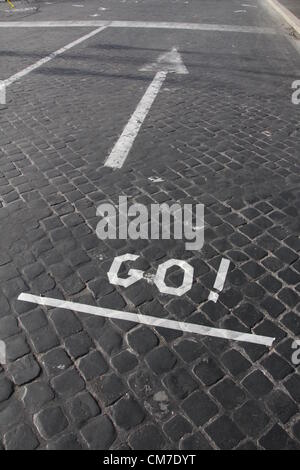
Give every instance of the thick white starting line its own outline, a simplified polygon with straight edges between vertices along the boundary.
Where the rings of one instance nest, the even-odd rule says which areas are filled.
[[[18,300],[43,306],[64,309],[102,317],[128,321],[156,327],[170,329],[190,333],[236,341],[257,344],[272,347],[275,338],[250,334],[223,329],[214,328],[190,323],[180,322],[173,320],[165,319],[122,311],[120,311],[72,302],[22,293],[18,298]]]

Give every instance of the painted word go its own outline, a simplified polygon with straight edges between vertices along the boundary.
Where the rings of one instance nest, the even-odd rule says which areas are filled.
[[[161,293],[177,296],[182,296],[192,288],[193,281],[194,269],[190,264],[182,260],[171,259],[159,265],[153,281]],[[121,286],[126,288],[144,278],[144,271],[136,269],[129,269],[127,278],[120,278],[119,275],[120,269],[123,263],[127,261],[136,261],[139,257],[138,255],[128,254],[123,255],[115,258],[108,273],[108,278],[111,284]],[[184,274],[182,285],[179,287],[171,287],[166,285],[165,279],[167,271],[174,266],[177,266],[181,268]]]

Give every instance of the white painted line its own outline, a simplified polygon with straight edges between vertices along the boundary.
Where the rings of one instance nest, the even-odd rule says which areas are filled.
[[[292,28],[299,34],[300,34],[300,21],[288,8],[284,7],[281,3],[276,0],[266,0],[269,4]]]
[[[5,365],[7,362],[6,345],[4,341],[0,340],[0,364]]]
[[[55,308],[66,309],[92,315],[144,324],[151,326],[175,330],[202,335],[220,338],[234,341],[252,343],[271,347],[276,338],[243,333],[229,330],[213,328],[190,323],[185,323],[167,319],[163,319],[155,317],[136,314],[124,311],[120,311],[71,302],[23,293],[18,298],[18,300],[31,303]]]
[[[167,76],[167,72],[158,72],[139,104],[137,108],[125,128],[122,134],[113,149],[106,161],[105,166],[112,168],[121,168],[125,162],[127,157],[142,126]]]
[[[55,20],[51,21],[12,21],[0,22],[0,28],[54,28],[61,27],[65,28],[70,27],[82,27],[86,28],[95,27],[99,27],[104,26],[109,24],[109,21],[82,20],[78,21],[68,20]]]
[[[0,81],[0,104],[5,105],[6,103],[6,87],[5,83]]]
[[[15,74],[2,82],[6,86],[10,86],[11,84],[24,77],[33,71],[44,65],[58,56],[61,55],[72,48],[80,44],[101,32],[106,29],[107,26],[103,26],[74,41],[60,49],[41,59],[35,63],[28,67]]]
[[[213,288],[219,291],[222,291],[225,283],[226,278],[230,264],[230,261],[224,258],[223,258],[220,265],[215,283]]]
[[[277,34],[279,33],[272,28],[264,27],[257,27],[233,25],[212,24],[190,23],[162,22],[130,21],[109,21],[109,27],[120,28],[139,28],[172,29],[186,30],[203,31],[213,31],[258,34]],[[46,21],[16,22],[0,22],[0,28],[36,28],[59,27],[99,27],[108,23],[107,22],[98,20],[82,20],[78,21],[74,20],[61,20],[57,21]]]
[[[223,290],[230,264],[230,262],[228,259],[222,258],[220,265],[215,282],[214,287],[214,289],[220,292]],[[216,303],[219,297],[218,293],[212,292],[211,292],[208,299]]]
[[[188,74],[188,71],[182,61],[181,57],[176,48],[173,48],[171,52],[161,55],[155,63],[143,67],[140,71],[150,71],[157,72],[154,79],[148,88],[117,142],[111,152],[104,165],[111,168],[121,168],[125,162],[128,155],[141,128],[165,80],[168,73]]]

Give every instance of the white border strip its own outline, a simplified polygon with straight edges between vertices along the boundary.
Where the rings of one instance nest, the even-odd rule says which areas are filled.
[[[199,31],[209,31],[232,32],[242,33],[265,34],[276,34],[276,32],[273,28],[263,27],[257,27],[233,25],[190,23],[162,22],[132,21],[110,21],[110,22],[90,20],[83,21],[58,20],[60,21],[43,21],[19,22],[15,21],[7,22],[0,22],[0,28],[31,28],[68,27],[99,27],[107,25],[114,28],[145,28],[168,29],[190,30]]]
[[[38,296],[22,293],[18,298],[18,300],[39,305],[75,311],[92,315],[144,324],[156,327],[164,328],[213,337],[242,342],[252,343],[271,347],[275,339],[273,338],[252,334],[248,334],[229,330],[213,328],[194,324],[165,319],[122,311],[114,310],[66,301]]]
[[[284,18],[285,21],[299,34],[300,34],[300,20],[289,10],[276,0],[266,0],[275,11]]]
[[[103,26],[78,39],[60,49],[41,59],[35,63],[28,67],[15,74],[7,79],[2,81],[2,86],[9,86],[13,83],[22,78],[43,65],[74,47],[89,39],[107,28],[107,26]]]

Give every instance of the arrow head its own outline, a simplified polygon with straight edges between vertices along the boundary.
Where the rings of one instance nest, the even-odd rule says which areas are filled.
[[[168,73],[187,74],[189,73],[186,67],[183,62],[182,58],[180,54],[175,47],[170,52],[163,54],[159,57],[155,63],[150,64],[143,67],[140,71],[149,72],[149,71],[154,72],[159,72],[164,71]]]

